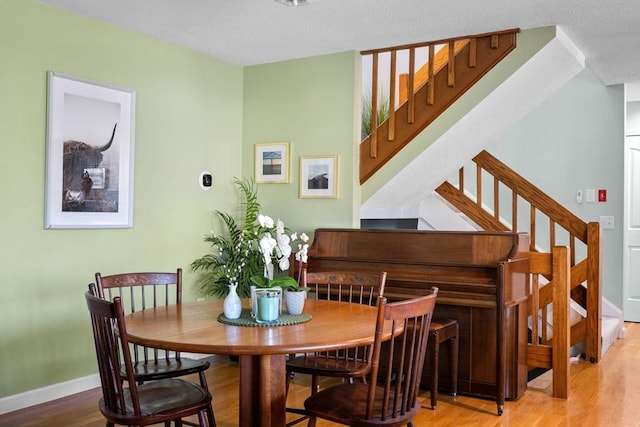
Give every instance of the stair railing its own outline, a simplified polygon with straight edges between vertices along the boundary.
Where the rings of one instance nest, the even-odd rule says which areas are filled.
[[[498,32],[457,37],[415,44],[363,51],[363,63],[371,63],[370,77],[363,75],[363,81],[370,81],[370,100],[363,104],[363,116],[367,117],[368,126],[363,126],[363,138],[360,148],[360,183],[364,182],[387,161],[407,144],[516,47],[517,28]],[[382,92],[382,88],[387,88],[388,94]],[[384,111],[385,117],[378,116]],[[368,72],[364,66],[363,74]]]
[[[475,179],[475,189],[466,191],[465,178],[473,179],[473,172],[466,176],[464,167],[459,170],[457,187],[445,181],[435,191],[483,229],[494,231],[522,231],[530,233],[530,252],[540,251],[551,252],[553,247],[565,244],[569,247],[571,299],[586,311],[586,316],[571,327],[571,346],[584,340],[586,359],[592,362],[599,362],[601,355],[601,258],[600,225],[596,222],[586,223],[567,209],[484,150],[472,160],[476,164]],[[548,317],[548,308],[553,299],[553,286],[543,286],[548,279],[543,275],[535,278],[533,286],[538,287],[538,280],[542,281],[539,290],[539,310],[532,314],[534,324],[539,317],[544,325],[552,323]],[[519,217],[526,216],[523,208],[529,212],[529,223],[524,230],[519,223]],[[550,343],[547,334],[547,327],[539,330],[542,343]],[[489,182],[483,180],[488,174]],[[584,258],[576,261],[579,256]]]

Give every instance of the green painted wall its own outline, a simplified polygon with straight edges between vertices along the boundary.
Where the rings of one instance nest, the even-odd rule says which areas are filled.
[[[244,71],[243,176],[254,176],[254,143],[289,141],[291,145],[291,179],[289,184],[259,184],[259,197],[265,213],[275,218],[279,217],[294,230],[310,232],[319,227],[345,227],[358,226],[359,222],[353,220],[353,215],[359,213],[359,207],[354,207],[360,197],[357,193],[359,186],[354,185],[354,167],[353,162],[357,129],[354,102],[356,92],[355,85],[359,78],[359,55],[353,52],[247,67]],[[339,155],[339,187],[337,199],[299,199],[299,157],[315,155]]]
[[[209,249],[201,237],[213,227],[212,209],[226,210],[237,205],[236,195],[225,186],[242,167],[242,68],[118,28],[31,1],[1,1],[0,7],[0,223],[0,397],[6,396],[95,373],[96,365],[89,320],[83,295],[96,270],[106,274],[131,270],[170,270],[180,267],[185,269],[186,299],[193,298],[189,263]],[[49,70],[137,91],[135,152],[134,227],[130,229],[91,230],[43,230],[46,117],[46,75]],[[206,193],[197,184],[200,172],[205,169],[214,173],[214,188]]]
[[[135,270],[185,269],[186,299],[194,299],[189,263],[210,249],[202,240],[204,234],[217,226],[211,210],[238,212],[238,195],[231,181],[237,176],[253,177],[255,143],[285,141],[291,142],[291,183],[259,185],[259,195],[266,214],[282,218],[291,229],[309,232],[318,227],[346,227],[358,225],[360,189],[356,181],[360,71],[358,54],[354,52],[241,68],[115,27],[34,2],[7,0],[0,3],[0,230],[0,398],[96,373],[95,358],[83,293],[96,271],[107,273]],[[137,91],[135,158],[134,227],[129,229],[95,230],[43,230],[46,111],[46,73],[50,70]],[[536,130],[542,139],[545,120],[552,120],[556,136],[584,126],[595,131],[589,146],[601,138],[611,142],[613,151],[601,153],[607,161],[598,162],[598,154],[589,157],[591,164],[573,161],[572,168],[583,177],[579,185],[606,186],[615,209],[618,181],[617,132],[606,124],[607,131],[595,123],[599,114],[614,123],[623,115],[617,104],[618,88],[605,88],[590,76],[582,74],[560,92],[559,104],[547,104],[518,130],[505,137],[505,142]],[[299,156],[339,155],[339,197],[335,199],[298,199]],[[546,29],[523,32],[518,48],[535,47],[554,35]],[[214,173],[214,189],[204,193],[196,183],[199,174],[204,168]],[[363,195],[370,194],[398,165],[390,165],[362,189]],[[581,120],[578,112],[565,119],[559,116],[566,109],[584,104],[590,118]],[[605,281],[605,293],[617,303],[618,285]],[[563,190],[554,182],[561,196],[570,200],[575,184]],[[557,149],[558,139],[548,142],[548,149]],[[604,164],[607,175],[593,175]],[[578,149],[573,145],[561,149],[571,154]],[[607,103],[598,111],[597,104],[603,101]],[[595,218],[600,211],[589,212]]]

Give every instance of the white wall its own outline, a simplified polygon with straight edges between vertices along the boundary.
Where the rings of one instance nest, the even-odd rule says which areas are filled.
[[[623,181],[624,107],[623,86],[604,86],[589,70],[585,69],[502,136],[487,146],[487,150],[585,221],[599,221],[600,215],[615,216],[616,229],[602,231],[602,271],[603,295],[617,306],[622,308],[622,241]],[[603,203],[577,203],[575,195],[577,189],[607,189],[607,201]],[[546,229],[541,231],[539,238],[548,233]]]

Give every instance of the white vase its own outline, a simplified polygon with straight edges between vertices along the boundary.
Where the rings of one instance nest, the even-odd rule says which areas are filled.
[[[237,293],[237,285],[229,285],[229,292],[224,301],[223,305],[223,309],[225,317],[229,319],[236,319],[240,317],[242,309],[241,300]]]
[[[287,290],[285,293],[285,302],[286,310],[289,314],[293,315],[297,315],[302,314],[305,302],[307,295],[307,291],[293,291]]]

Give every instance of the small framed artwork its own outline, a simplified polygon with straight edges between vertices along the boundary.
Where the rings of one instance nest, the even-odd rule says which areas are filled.
[[[334,155],[326,156],[300,156],[300,198],[337,198],[338,194],[338,156]]]
[[[255,144],[255,179],[256,183],[290,183],[289,158],[289,142],[276,142],[274,143],[261,143]]]
[[[45,229],[82,228],[124,228],[133,226],[133,176],[135,92],[55,73],[48,72],[48,81],[46,175],[45,190]]]

